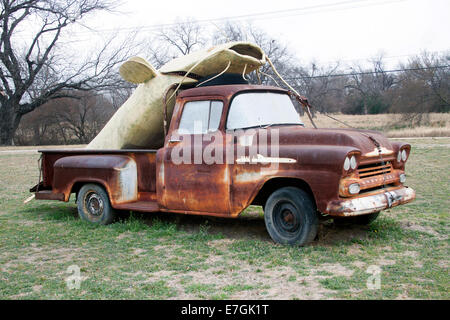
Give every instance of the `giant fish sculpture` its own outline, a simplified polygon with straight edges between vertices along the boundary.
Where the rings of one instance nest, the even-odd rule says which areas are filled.
[[[221,73],[234,73],[247,74],[258,69],[266,63],[266,57],[262,49],[255,44],[244,42],[232,42],[215,46],[209,49],[196,52],[174,59],[157,70],[144,59],[137,57],[131,58],[120,67],[120,74],[126,80],[132,83],[139,84],[135,91],[129,98],[117,111],[101,131],[88,145],[87,149],[101,149],[158,148],[163,145],[164,137],[164,120],[171,118],[175,100],[175,91],[182,85],[195,84],[199,78]],[[165,112],[164,101],[167,96],[166,107]]]

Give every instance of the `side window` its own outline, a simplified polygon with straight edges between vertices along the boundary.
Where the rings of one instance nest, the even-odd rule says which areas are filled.
[[[216,131],[218,129],[221,117],[223,106],[223,101],[193,101],[185,103],[178,130],[179,134],[204,134],[208,132]]]

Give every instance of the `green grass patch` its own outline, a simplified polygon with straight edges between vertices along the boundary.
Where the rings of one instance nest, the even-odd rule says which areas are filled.
[[[37,154],[0,154],[0,284],[0,299],[184,299],[188,298],[209,299],[310,299],[449,299],[450,286],[449,267],[449,181],[450,163],[448,159],[450,139],[407,140],[412,146],[412,153],[407,165],[407,184],[417,191],[417,199],[413,203],[384,211],[376,221],[368,226],[340,226],[327,222],[320,226],[319,237],[312,245],[300,248],[287,247],[273,243],[265,230],[262,210],[258,207],[249,207],[240,219],[234,220],[158,213],[144,214],[133,213],[110,226],[93,226],[79,219],[73,199],[68,203],[49,201],[33,201],[25,205],[22,201],[29,196],[28,189],[38,182]],[[381,288],[373,290],[367,287],[369,266],[379,266]],[[79,289],[69,289],[67,285],[72,265],[79,267],[81,279]]]

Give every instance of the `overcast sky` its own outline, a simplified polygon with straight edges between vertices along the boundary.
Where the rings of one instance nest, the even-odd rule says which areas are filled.
[[[229,18],[233,21],[249,21],[283,43],[287,43],[294,54],[302,62],[310,62],[314,60],[320,63],[331,63],[337,59],[345,62],[362,61],[379,54],[383,53],[389,66],[394,66],[399,62],[423,50],[442,52],[450,49],[450,0],[356,0],[352,1],[338,0],[267,0],[252,1],[237,0],[215,1],[210,0],[180,1],[176,0],[164,1],[123,0],[123,5],[118,8],[121,13],[97,15],[96,19],[89,18],[88,25],[93,26],[100,30],[120,28],[122,34],[126,34],[130,28],[143,28],[141,33],[151,33],[154,25],[175,23],[179,19],[193,18],[197,20],[214,20],[219,25],[223,18]],[[204,22],[208,27],[215,28],[211,22]]]

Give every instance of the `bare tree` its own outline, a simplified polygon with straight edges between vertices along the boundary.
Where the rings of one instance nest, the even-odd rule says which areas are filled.
[[[53,99],[42,106],[24,116],[16,133],[15,140],[21,144],[31,144],[35,145],[46,144],[84,144],[90,142],[98,133],[103,127],[115,111],[112,102],[103,95],[95,92],[82,91],[67,93],[76,98],[67,98]]]
[[[15,134],[14,140],[17,145],[31,145],[54,144],[68,143],[68,138],[65,131],[61,128],[57,118],[54,116],[59,106],[50,102],[47,104],[23,116],[20,124]]]
[[[450,54],[439,56],[435,54],[431,54],[427,52],[423,52],[422,54],[411,59],[407,66],[401,66],[405,69],[409,70],[403,74],[403,81],[411,80],[419,82],[426,86],[428,95],[432,97],[428,106],[429,107],[423,106],[423,111],[428,112],[448,112],[450,105],[450,72],[448,65],[450,62]]]
[[[1,10],[0,15],[1,32],[0,45],[0,81],[4,94],[0,95],[0,145],[9,145],[13,143],[14,134],[23,116],[53,99],[67,97],[71,90],[101,90],[119,82],[115,68],[118,63],[124,60],[127,55],[125,45],[111,52],[111,41],[107,42],[101,49],[88,60],[76,67],[65,58],[58,54],[57,45],[63,30],[69,26],[80,21],[86,16],[98,11],[109,10],[115,6],[114,0],[73,0],[69,1],[53,0],[2,0],[0,6]],[[16,41],[16,35],[20,30],[20,26],[28,30],[31,21],[34,33],[28,42]]]
[[[159,68],[170,60],[176,58],[181,55],[186,55],[203,47],[207,42],[207,37],[204,36],[204,28],[198,23],[194,19],[188,18],[177,23],[169,27],[161,27],[150,40],[145,42],[150,45],[146,45],[144,49],[148,54],[149,61],[158,69]]]
[[[352,113],[361,113],[363,114],[384,112],[388,109],[389,105],[385,100],[388,95],[388,91],[392,88],[395,83],[395,78],[393,75],[386,73],[383,60],[383,55],[379,55],[378,57],[371,59],[372,67],[371,69],[364,68],[360,65],[351,68],[353,72],[349,74],[347,87],[350,100],[353,100],[350,106]]]
[[[78,96],[78,99],[68,98],[62,98],[60,102],[54,99],[55,103],[66,105],[64,108],[57,108],[55,115],[54,115],[60,126],[64,127],[69,136],[76,136],[76,143],[84,144],[89,143],[100,131],[114,112],[111,102],[107,101],[102,95],[94,94],[87,92],[79,92],[77,93],[73,93],[73,96]]]
[[[292,70],[296,63],[294,60],[293,56],[289,51],[287,46],[260,29],[255,27],[250,23],[242,24],[234,22],[226,22],[212,35],[212,40],[214,44],[224,43],[231,41],[246,41],[255,43],[260,47],[271,60],[279,73],[285,78],[293,75]],[[280,83],[269,64],[266,64],[260,68],[261,73],[259,79],[257,74],[254,72],[248,75],[250,83],[259,83],[260,79],[262,84],[275,85],[275,81]]]
[[[408,63],[400,65],[400,68],[406,70],[397,76],[398,80],[395,89],[392,93],[392,105],[390,111],[403,114],[400,119],[403,125],[412,126],[427,124],[430,112],[446,112],[450,111],[450,69],[448,65],[450,61],[450,54],[437,55],[426,52],[411,58]]]
[[[167,29],[161,29],[158,35],[162,41],[166,42],[179,51],[182,55],[186,55],[192,52],[196,47],[200,47],[205,44],[206,40],[202,35],[202,29],[200,25],[195,20],[191,19],[186,20],[182,21],[171,27]]]
[[[334,65],[330,66],[320,67],[314,61],[310,66],[304,67],[299,65],[293,67],[292,72],[294,76],[287,79],[298,89],[298,91],[303,93],[314,107],[312,111],[313,115],[316,111],[327,112],[334,110],[331,106],[336,102],[332,98],[337,98],[342,90],[341,81],[332,77],[338,70],[339,66],[338,62]]]

